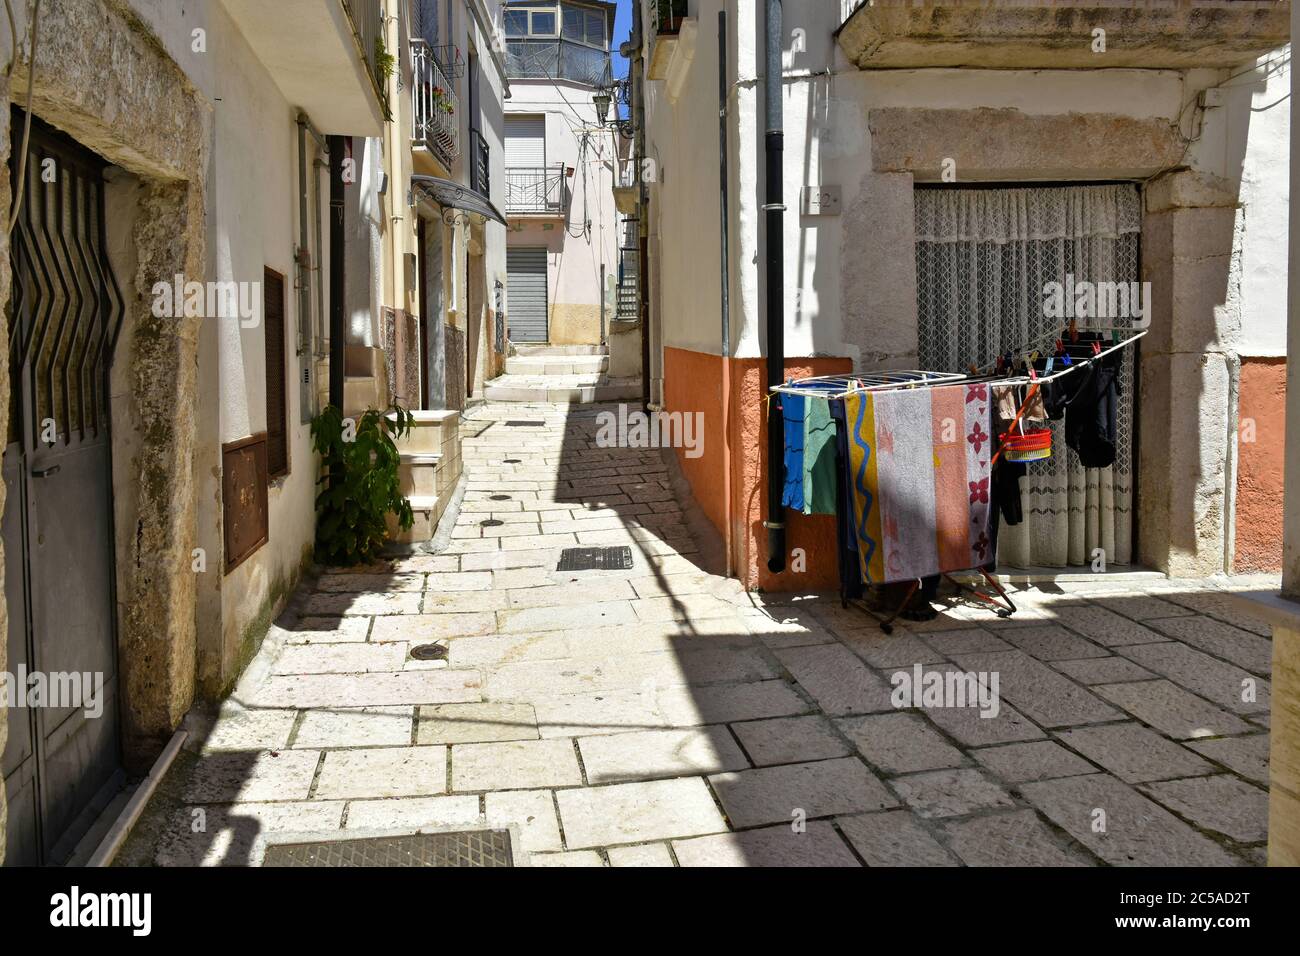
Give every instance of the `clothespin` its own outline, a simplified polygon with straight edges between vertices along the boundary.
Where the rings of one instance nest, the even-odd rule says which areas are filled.
[[[1055,342],[1055,352],[1059,355],[1065,351],[1064,345],[1061,339],[1059,337]]]
[[[1054,356],[1048,356],[1046,360],[1045,373],[1050,374],[1053,369],[1055,360]]]
[[[1072,360],[1068,352],[1067,352],[1062,355],[1062,364],[1067,367],[1072,366]]]
[[[1069,324],[1068,330],[1070,339],[1073,342],[1077,342],[1078,338],[1077,321],[1076,319],[1072,318]]]
[[[1094,339],[1091,344],[1094,356],[1100,354],[1102,350],[1099,342]]]
[[[969,373],[973,376],[977,376],[979,374],[978,370],[973,363],[968,366]]]
[[[1036,381],[1038,376],[1036,369],[1031,366],[1028,370],[1028,375],[1031,381]]]

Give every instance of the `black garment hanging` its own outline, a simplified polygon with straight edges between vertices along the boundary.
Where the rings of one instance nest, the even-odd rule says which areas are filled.
[[[1103,468],[1111,466],[1116,459],[1117,415],[1120,394],[1118,376],[1118,352],[1092,364],[1080,373],[1084,378],[1082,385],[1067,407],[1065,427],[1067,445],[1076,452],[1084,468]]]

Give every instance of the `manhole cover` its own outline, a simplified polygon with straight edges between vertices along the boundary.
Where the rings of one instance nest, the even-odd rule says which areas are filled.
[[[569,548],[563,550],[557,567],[557,571],[602,570],[617,570],[630,569],[633,565],[630,546],[612,546],[606,547]]]
[[[507,420],[504,425],[511,427],[541,427],[545,425],[545,421],[519,420]]]
[[[515,459],[504,459],[503,463],[511,464],[522,463],[522,459]]]
[[[480,521],[479,523],[481,527],[494,527],[504,525],[504,520],[488,518]]]
[[[489,496],[489,499],[495,501],[500,501],[511,500],[512,496],[505,494],[496,494]]]
[[[514,865],[509,832],[505,830],[482,830],[445,833],[431,833],[313,842],[275,844],[268,846],[263,861],[263,866],[310,867],[509,867]]]
[[[431,643],[413,646],[409,652],[410,657],[416,660],[443,660],[447,659],[448,653],[448,649],[445,645]]]

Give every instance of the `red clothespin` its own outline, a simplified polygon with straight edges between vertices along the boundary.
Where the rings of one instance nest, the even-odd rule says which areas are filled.
[[[1035,367],[1030,366],[1028,370],[1028,375],[1031,381],[1036,381],[1038,376]]]
[[[968,366],[969,372],[973,377],[979,375],[978,370],[974,364],[971,364]]]
[[[1091,344],[1094,356],[1100,354],[1102,350],[1099,342],[1094,339]]]
[[[1055,351],[1058,355],[1064,352],[1065,348],[1063,343],[1061,339],[1057,338],[1055,342]]]

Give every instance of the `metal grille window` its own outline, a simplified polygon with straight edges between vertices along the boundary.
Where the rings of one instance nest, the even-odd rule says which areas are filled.
[[[279,477],[289,473],[287,422],[288,418],[285,332],[284,277],[268,268],[265,272],[263,291],[263,319],[265,343],[266,408],[267,430],[267,466],[270,477]]]

